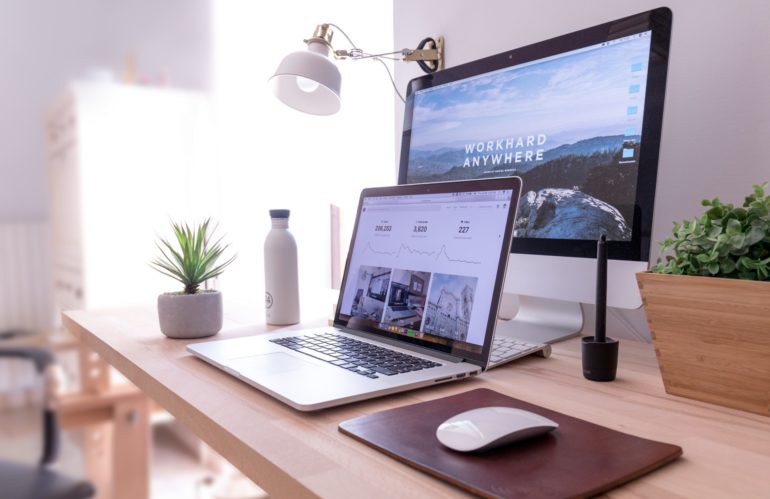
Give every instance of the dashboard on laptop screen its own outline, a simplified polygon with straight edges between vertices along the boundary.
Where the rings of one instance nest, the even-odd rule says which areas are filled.
[[[513,195],[511,189],[471,192],[454,192],[407,195],[364,197],[361,202],[337,319],[353,329],[388,333],[392,336],[415,339],[417,343],[447,351],[461,350],[480,353],[484,345],[490,313],[494,300],[495,280],[500,278],[501,253],[504,249],[506,228]]]

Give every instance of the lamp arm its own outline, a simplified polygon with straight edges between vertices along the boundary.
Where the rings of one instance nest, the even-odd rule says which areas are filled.
[[[371,54],[364,52],[362,49],[355,48],[348,50],[335,50],[335,55],[339,56],[339,58],[350,58],[354,60],[372,58],[384,58],[394,60],[400,60],[397,58],[392,56],[396,54],[406,55],[409,49],[404,49],[400,51],[389,52],[377,54]]]
[[[354,60],[371,58],[376,59],[384,58],[398,60],[394,55],[399,54],[404,61],[416,61],[427,74],[444,68],[444,37],[432,38],[426,38],[421,41],[416,49],[405,48],[401,50],[376,54],[368,53],[358,47],[341,27],[333,23],[325,23],[317,26],[313,37],[305,42],[320,42],[327,46],[336,59],[344,59],[349,58]],[[334,28],[340,32],[351,46],[351,48],[338,50],[333,47],[331,41],[332,36],[328,28]],[[425,48],[428,43],[433,44],[434,48]]]

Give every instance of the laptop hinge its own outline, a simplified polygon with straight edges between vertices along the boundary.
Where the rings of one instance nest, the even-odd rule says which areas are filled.
[[[346,328],[335,325],[335,327],[346,333],[366,339],[387,344],[393,346],[416,352],[425,355],[436,357],[449,362],[458,363],[465,361],[466,359],[452,355],[448,353],[438,351],[412,344],[379,335]]]

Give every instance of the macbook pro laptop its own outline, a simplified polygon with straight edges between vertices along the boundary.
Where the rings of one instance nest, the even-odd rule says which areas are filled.
[[[420,387],[467,378],[488,368],[496,320],[521,186],[519,177],[500,178],[428,184],[417,184],[365,189],[361,195],[337,305],[333,326],[299,330],[284,329],[254,336],[190,344],[186,348],[195,355],[297,409],[314,410]]]

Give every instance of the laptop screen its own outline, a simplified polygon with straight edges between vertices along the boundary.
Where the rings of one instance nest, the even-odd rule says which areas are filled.
[[[519,178],[401,186],[365,190],[362,194],[355,228],[348,257],[335,324],[353,329],[387,336],[466,358],[481,358],[491,340],[516,207],[520,189]]]

